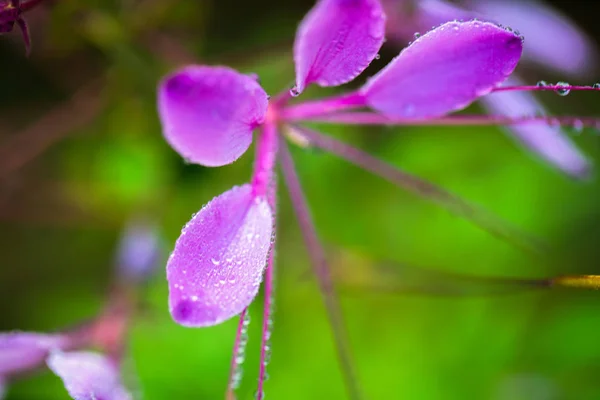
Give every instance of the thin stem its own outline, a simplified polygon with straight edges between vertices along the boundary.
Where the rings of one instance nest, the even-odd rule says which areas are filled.
[[[600,118],[594,117],[564,116],[555,117],[547,116],[532,116],[514,117],[487,115],[453,115],[444,117],[430,118],[390,118],[383,115],[370,112],[341,112],[327,115],[321,115],[306,118],[302,121],[311,122],[356,125],[410,126],[506,126],[533,123],[543,123],[552,126],[565,126],[580,129],[586,127],[600,129]]]
[[[269,257],[264,280],[264,298],[261,345],[259,374],[256,400],[262,400],[264,396],[264,391],[263,386],[266,379],[266,367],[270,359],[271,349],[270,339],[272,323],[272,311],[274,290],[273,289],[274,273],[273,250]]]
[[[547,278],[529,278],[484,276],[449,272],[393,262],[373,263],[365,261],[358,265],[351,265],[352,270],[364,268],[365,272],[354,276],[348,273],[347,263],[343,263],[344,268],[338,267],[333,270],[336,282],[341,289],[352,294],[368,292],[377,294],[420,295],[442,297],[459,297],[500,296],[539,290],[548,290],[560,288],[571,288],[589,290],[600,290],[600,276],[594,275],[583,275],[563,276]]]
[[[362,398],[354,367],[340,304],[338,302],[335,289],[324,250],[320,242],[316,231],[290,154],[286,144],[282,141],[280,152],[280,160],[284,177],[289,193],[309,255],[311,262],[327,312],[332,328],[334,339],[337,346],[337,354],[350,398],[355,400]]]
[[[304,120],[314,116],[318,116],[338,111],[364,107],[366,104],[363,96],[357,92],[346,94],[305,102],[295,105],[286,107],[280,111],[279,118],[284,121],[293,121]]]
[[[276,160],[278,135],[277,128],[274,121],[268,114],[261,133],[259,136],[256,147],[256,158],[252,182],[253,192],[255,196],[266,196],[269,189],[269,185],[272,181],[273,172]]]
[[[558,83],[556,84],[543,84],[526,86],[512,86],[498,87],[493,89],[493,92],[510,91],[555,91],[561,94],[565,95],[572,91],[600,91],[600,85],[596,84],[589,86],[583,85],[576,85],[562,84]]]
[[[456,214],[467,219],[494,235],[526,249],[539,252],[541,246],[539,242],[482,209],[470,204],[444,189],[399,169],[361,150],[327,136],[303,127],[294,126],[293,128],[300,132],[310,143],[318,148],[325,150],[378,176],[421,197],[436,203]]]
[[[234,392],[238,387],[241,381],[242,375],[242,371],[241,366],[245,357],[245,348],[248,338],[247,330],[250,322],[250,316],[248,308],[245,308],[240,315],[240,317],[235,338],[228,382],[228,389],[225,396],[226,400],[235,400],[235,396]]]

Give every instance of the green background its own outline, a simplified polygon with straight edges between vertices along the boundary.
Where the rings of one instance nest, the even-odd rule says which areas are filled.
[[[501,241],[432,204],[325,153],[293,148],[293,153],[317,226],[344,291],[341,297],[360,381],[369,399],[600,399],[600,293],[559,290],[491,296],[447,296],[402,292],[401,277],[384,280],[398,291],[384,294],[369,283],[383,279],[372,266],[382,260],[407,266],[418,276],[420,266],[456,273],[528,278],[580,273],[598,273],[600,220],[599,181],[573,182],[521,149],[501,129],[464,127],[410,128],[357,128],[324,126],[319,129],[353,143],[378,156],[481,205],[502,218],[547,242],[548,253],[537,257]],[[27,60],[17,33],[0,39],[1,110],[0,135],[0,329],[9,330],[55,331],[75,324],[100,312],[114,272],[113,256],[121,228],[132,215],[145,215],[157,220],[169,250],[185,222],[211,198],[250,178],[253,149],[232,165],[215,170],[187,164],[163,141],[155,107],[155,87],[162,74],[187,62],[229,65],[241,71],[258,73],[265,90],[273,95],[293,84],[292,44],[296,25],[311,5],[311,1],[60,1],[32,11],[28,17],[33,35],[33,55]],[[280,189],[277,258],[276,307],[266,399],[344,399],[345,393],[329,328],[287,194]],[[223,399],[237,320],[211,328],[189,329],[174,324],[167,311],[167,288],[163,264],[144,292],[145,309],[137,315],[129,339],[129,354],[123,379],[143,399]],[[59,379],[46,371],[11,385],[7,399],[63,399],[68,397]],[[239,399],[252,399],[256,387],[262,295],[251,307],[253,320]],[[576,92],[564,98],[548,93],[540,95],[554,114],[598,115],[598,95]],[[581,133],[569,132],[592,159],[600,157],[598,132],[587,129]],[[397,50],[388,41],[381,56],[353,86],[383,66]],[[562,80],[542,70],[527,70],[529,82]],[[333,89],[311,88],[304,98],[340,92]]]

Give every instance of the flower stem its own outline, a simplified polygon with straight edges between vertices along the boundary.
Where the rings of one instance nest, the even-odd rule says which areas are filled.
[[[264,279],[264,300],[263,313],[262,330],[259,375],[256,400],[262,400],[264,396],[264,383],[267,378],[266,372],[266,368],[270,358],[271,348],[270,340],[272,324],[272,313],[274,289],[273,290],[274,274],[274,251],[272,250],[269,257]],[[275,242],[271,245],[274,246]]]
[[[597,84],[589,86],[583,85],[555,84],[542,84],[538,85],[534,85],[513,86],[498,87],[493,89],[493,92],[510,91],[554,91],[566,93],[570,91],[600,91],[600,85]]]
[[[383,115],[371,112],[341,112],[325,115],[312,116],[302,120],[309,122],[315,122],[354,125],[410,126],[505,126],[535,123],[542,123],[552,126],[563,126],[572,127],[577,129],[588,127],[600,129],[600,118],[594,117],[566,116],[529,116],[515,117],[487,115],[453,115],[444,117],[430,118],[390,118]]]
[[[277,155],[278,137],[277,129],[274,118],[268,115],[256,145],[256,158],[252,181],[253,194],[256,196],[267,196],[269,191],[269,186],[273,181],[272,177]]]
[[[240,315],[239,321],[236,334],[231,363],[228,384],[228,389],[225,398],[227,400],[235,400],[235,396],[234,391],[236,390],[240,383],[242,376],[241,364],[243,363],[244,359],[245,348],[248,340],[247,335],[248,326],[250,322],[250,316],[248,308],[245,308]]]
[[[467,219],[492,234],[527,250],[536,253],[540,253],[543,247],[538,241],[482,209],[463,200],[459,197],[447,191],[416,176],[412,175],[361,150],[340,141],[303,127],[293,126],[297,131],[316,147],[329,152],[387,180],[392,183],[421,197],[434,202],[457,215]]]
[[[320,290],[323,297],[329,320],[331,324],[339,360],[350,399],[357,400],[362,398],[360,389],[355,371],[340,304],[336,296],[336,292],[324,251],[317,234],[289,151],[285,142],[282,142],[280,154],[280,158],[283,174],[300,227]]]
[[[364,97],[359,92],[352,92],[354,93],[345,94],[317,100],[305,102],[282,109],[279,116],[282,121],[295,121],[304,120],[314,116],[322,115],[338,111],[364,107],[366,105]]]

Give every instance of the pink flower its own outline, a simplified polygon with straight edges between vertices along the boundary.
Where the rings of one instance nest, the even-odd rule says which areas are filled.
[[[525,243],[519,233],[448,192],[337,140],[301,126],[306,121],[358,124],[508,124],[529,122],[480,116],[446,116],[497,90],[508,90],[499,87],[512,73],[520,59],[524,40],[516,33],[490,22],[472,21],[446,23],[421,36],[405,49],[387,66],[356,91],[314,101],[290,104],[308,85],[337,86],[353,80],[375,59],[384,39],[386,18],[379,0],[320,0],[300,24],[294,47],[295,87],[270,100],[255,78],[225,67],[190,65],[168,74],[160,83],[158,89],[158,110],[165,138],[178,153],[189,162],[211,167],[230,164],[249,148],[254,130],[258,128],[254,171],[249,181],[216,197],[202,208],[183,229],[167,265],[170,313],[176,322],[186,327],[203,327],[217,324],[237,315],[241,315],[234,352],[229,395],[241,377],[236,367],[241,363],[248,314],[246,309],[254,299],[264,276],[265,300],[258,398],[262,398],[269,343],[272,299],[273,249],[275,242],[276,189],[275,164],[280,163],[332,324],[343,370],[351,396],[356,399],[360,390],[353,369],[342,318],[324,252],[318,238],[285,140],[326,150],[419,195],[434,201],[497,235]]]

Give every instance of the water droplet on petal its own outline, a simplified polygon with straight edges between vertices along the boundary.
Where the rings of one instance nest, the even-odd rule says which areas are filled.
[[[595,89],[600,89],[600,82],[596,83],[595,83],[591,86]]]
[[[419,32],[415,32],[414,34],[414,38],[415,40],[420,38],[421,34]]]
[[[212,261],[213,265],[217,266],[220,265],[220,261],[215,259],[216,258],[211,258],[211,263]]]
[[[536,86],[539,87],[544,87],[548,86],[548,83],[546,81],[542,80],[538,81],[540,82],[537,82]]]
[[[290,95],[293,97],[298,97],[300,93],[296,86],[295,86],[290,89]]]

